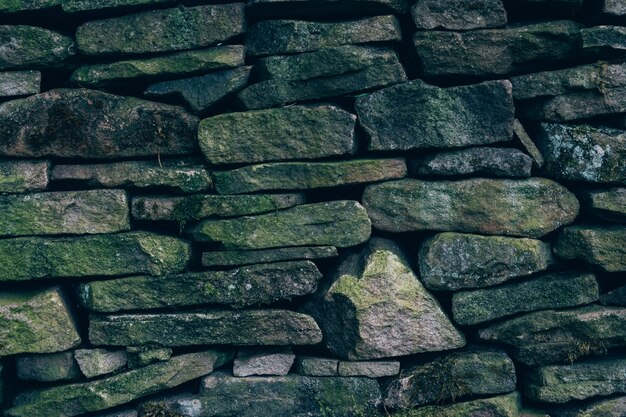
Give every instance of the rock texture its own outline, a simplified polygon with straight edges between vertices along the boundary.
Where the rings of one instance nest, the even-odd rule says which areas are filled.
[[[0,161],[0,193],[17,193],[37,191],[42,191],[48,186],[49,180],[49,173],[50,165],[49,161],[23,160],[18,161]]]
[[[609,227],[603,226],[592,227],[578,226],[572,226],[562,230],[556,243],[555,248],[555,253],[562,258],[571,259],[582,259],[589,263],[597,266],[602,270],[609,272],[617,272],[626,270],[626,259],[624,242],[626,238],[626,227],[622,226],[613,226]]]
[[[43,382],[64,381],[74,380],[79,378],[81,374],[77,363],[74,358],[74,353],[70,350],[65,352],[23,355],[16,357],[16,365],[17,377],[22,380]]]
[[[68,64],[74,54],[72,38],[40,27],[21,25],[12,26],[8,25],[0,25],[0,44],[5,45],[0,52],[0,70],[13,69],[31,69],[60,68]]]
[[[507,15],[504,6],[500,0],[482,0],[475,2],[464,0],[447,0],[443,1],[431,0],[420,0],[415,3],[411,10],[413,19],[418,29],[437,29],[439,28],[457,30],[463,30],[504,26],[507,22]]]

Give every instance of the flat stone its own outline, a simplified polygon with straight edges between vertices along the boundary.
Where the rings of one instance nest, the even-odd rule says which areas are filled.
[[[296,369],[298,374],[306,376],[338,376],[338,368],[339,360],[330,358],[306,357],[298,357],[296,360]]]
[[[409,10],[412,1],[406,0],[299,0],[250,0],[247,5],[247,10],[250,14],[267,18],[306,18],[336,16],[354,16],[354,14],[383,14],[392,12],[405,13]]]
[[[526,130],[519,120],[515,118],[513,126],[514,136],[523,148],[533,159],[533,165],[537,168],[542,168],[544,164],[544,158],[532,139],[531,139]]]
[[[0,357],[22,353],[52,353],[67,350],[78,346],[81,341],[75,324],[63,295],[58,287],[27,292],[6,291],[0,292],[0,352]]]
[[[127,193],[121,190],[90,190],[88,191],[68,191],[15,195],[0,196],[0,210],[3,214],[0,218],[0,236],[50,235],[55,234],[90,234],[109,233],[130,230]]]
[[[243,65],[244,55],[244,46],[234,45],[232,46],[223,46],[200,50],[178,52],[153,58],[133,59],[104,64],[90,64],[84,65],[75,70],[71,76],[69,82],[77,86],[96,88],[115,86],[128,86],[139,82],[143,83],[165,78],[170,78],[193,75],[212,70],[237,67]]]
[[[188,229],[188,233],[193,240],[201,242],[214,242],[221,249],[260,249],[315,245],[331,245],[342,248],[357,245],[366,241],[371,233],[371,223],[364,208],[357,201],[342,200],[337,201],[307,204],[271,213],[223,220],[205,220]]]
[[[62,35],[56,32],[34,26],[16,25],[0,25],[0,45],[4,45],[0,53],[0,70],[11,69],[39,69],[58,68],[66,66],[74,55],[74,40],[70,37]]]
[[[550,410],[552,416],[557,417],[588,417],[592,416],[611,417],[621,417],[626,409],[626,396],[620,396],[620,397],[605,399],[600,399],[589,403],[570,405],[560,405]]]
[[[28,71],[16,71],[0,72],[0,97],[16,97],[36,94],[40,92],[41,76],[41,72],[30,70]]]
[[[614,17],[621,17],[626,16],[626,5],[620,0],[605,0],[603,4],[602,10],[604,14]]]
[[[293,106],[283,108],[236,113],[221,114],[202,120],[199,125],[198,138],[202,152],[211,164],[249,163],[280,160],[299,159],[314,159],[324,157],[351,154],[355,148],[354,129],[356,116],[334,106],[307,107],[303,106]]]
[[[626,242],[626,226],[590,226],[579,225],[564,228],[557,239],[554,249],[557,256],[567,259],[581,259],[589,263],[598,267],[605,272],[617,272],[626,271],[626,247],[623,242]]]
[[[478,335],[480,339],[514,346],[514,355],[517,360],[527,365],[538,365],[562,362],[571,362],[582,356],[605,353],[606,349],[626,345],[626,308],[591,306],[570,310],[562,311],[550,310],[535,312],[495,324],[479,331]]]
[[[398,375],[400,371],[400,362],[396,361],[364,361],[356,362],[340,361],[338,365],[338,372],[339,376],[347,377],[356,376],[360,376],[372,378],[378,378]]]
[[[239,308],[254,305],[266,305],[304,295],[314,292],[322,275],[311,261],[299,261],[279,263],[252,265],[226,271],[189,272],[177,275],[164,275],[159,277],[147,276],[139,276],[81,284],[77,291],[82,305],[91,311],[104,312],[164,308],[211,304],[228,305]]]
[[[513,130],[514,110],[509,81],[493,81],[467,86],[441,88],[429,85],[420,80],[415,80],[380,90],[358,98],[355,104],[360,123],[369,138],[368,149],[385,151],[427,148],[454,148],[508,141],[512,139]]]
[[[16,365],[17,377],[22,380],[46,382],[75,380],[81,377],[80,371],[74,357],[73,351],[65,351],[65,352],[42,354],[34,354],[17,356],[15,361]]]
[[[99,188],[139,188],[164,187],[176,192],[191,193],[206,191],[212,189],[212,178],[200,161],[192,160],[165,160],[159,161],[153,160],[151,161],[128,161],[100,164],[78,165],[55,165],[51,172],[51,181],[66,181],[85,186]]]
[[[427,181],[407,179],[369,185],[365,188],[363,203],[375,229],[391,232],[404,232],[425,230],[448,231],[528,237],[541,237],[574,220],[578,213],[579,205],[574,195],[558,183],[544,178],[533,178],[522,180],[504,180],[476,178],[456,181]]]
[[[333,353],[344,359],[357,360],[384,358],[426,352],[441,351],[462,347],[465,343],[465,339],[452,324],[435,298],[427,292],[410,268],[399,247],[392,241],[373,237],[363,249],[345,255],[333,277],[333,282],[323,298],[323,313],[320,319],[327,346]]]
[[[607,305],[626,306],[626,284],[605,294],[601,295],[600,300],[603,305]]]
[[[532,158],[517,149],[507,148],[476,147],[433,154],[419,159],[414,159],[409,162],[409,169],[412,176],[445,176],[476,175],[490,177],[531,177]]]
[[[232,358],[232,351],[211,350],[203,352],[193,353],[176,356],[166,362],[162,362],[94,381],[77,383],[22,393],[18,395],[14,401],[14,406],[6,411],[7,416],[14,417],[30,417],[34,416],[51,417],[65,416],[70,417],[86,413],[103,410],[127,403],[139,398],[172,388],[212,372],[214,368],[221,366]]]
[[[626,188],[621,188],[615,187],[610,189],[582,191],[582,199],[583,205],[588,213],[599,219],[617,222],[626,222]]]
[[[202,76],[170,81],[165,81],[150,85],[144,92],[145,96],[151,98],[174,98],[186,104],[195,113],[203,113],[208,111],[217,103],[224,98],[244,88],[248,83],[252,66],[246,66],[238,68],[220,71],[215,71]]]
[[[34,11],[52,8],[58,6],[60,6],[63,0],[12,0],[10,1],[6,1],[0,4],[0,14],[6,13],[7,14]]]
[[[160,10],[155,10],[118,17],[87,22],[77,28],[76,39],[79,51],[86,56],[120,56],[195,49],[214,45],[242,34],[244,30],[244,4],[238,3],[189,7],[178,7]]]
[[[322,48],[353,44],[400,41],[402,37],[399,21],[393,16],[387,15],[367,18],[363,19],[338,22],[321,22],[290,20],[270,20],[258,22],[250,27],[246,34],[246,42],[247,54],[252,56],[273,55],[314,51]]]
[[[598,300],[599,296],[598,284],[593,274],[578,272],[561,272],[547,274],[519,282],[515,282],[494,288],[481,289],[472,291],[463,291],[455,293],[452,298],[452,311],[455,322],[462,325],[472,325],[501,318],[518,313],[547,309],[565,308],[591,303]]]
[[[337,248],[331,246],[311,246],[307,247],[301,247],[283,248],[260,250],[224,251],[218,251],[204,252],[202,255],[202,265],[206,267],[216,267],[233,266],[299,260],[317,260],[333,258],[338,256]]]
[[[131,346],[126,348],[126,352],[128,360],[128,367],[131,369],[137,368],[149,365],[154,363],[166,361],[170,359],[172,355],[172,350],[173,349],[153,346],[146,345],[142,346]]]
[[[128,97],[123,97],[87,89],[55,89],[23,99],[15,100],[0,105],[0,133],[4,139],[0,144],[0,155],[12,157],[44,157],[110,159],[147,156],[182,155],[195,152],[197,148],[196,130],[198,119],[184,112],[182,108]]]
[[[287,375],[293,364],[295,359],[295,354],[293,354],[289,348],[285,348],[266,348],[261,350],[253,348],[246,348],[239,350],[238,354],[234,361],[233,371],[233,375],[237,377],[245,377],[254,375],[281,376]]]
[[[37,191],[41,191],[47,188],[49,180],[50,161],[20,160],[2,160],[0,163],[0,193],[17,193]]]
[[[63,11],[67,13],[79,13],[96,11],[101,12],[106,12],[117,9],[126,10],[143,7],[149,7],[174,4],[176,0],[61,0]]]
[[[422,65],[424,75],[429,78],[440,77],[470,76],[489,77],[531,70],[535,71],[549,65],[577,58],[579,54],[580,32],[583,26],[571,21],[555,21],[551,22],[524,25],[501,29],[482,29],[464,32],[436,31],[417,31],[413,39],[415,48]]]
[[[74,351],[74,356],[83,375],[88,378],[109,374],[119,370],[125,367],[127,363],[127,356],[125,350],[117,350],[111,351],[104,349],[78,349]]]
[[[481,0],[477,1],[459,0],[419,0],[411,9],[414,23],[418,29],[436,29],[441,28],[455,30],[463,30],[485,28],[492,28],[506,25],[507,21],[507,13],[501,0]]]
[[[118,234],[52,238],[26,237],[0,240],[0,281],[15,281],[70,277],[116,276],[134,274],[171,274],[184,270],[190,258],[190,245],[185,241],[172,237],[137,231]]]
[[[153,343],[167,347],[206,345],[312,345],[322,341],[322,334],[316,322],[308,315],[285,310],[266,309],[237,311],[225,310],[212,310],[178,313],[132,314],[104,316],[95,314],[90,317],[89,340],[93,345],[104,345],[123,346]]]
[[[435,416],[456,417],[481,416],[492,417],[549,417],[546,415],[541,416],[526,414],[520,414],[521,410],[521,397],[517,391],[509,394],[490,398],[476,400],[443,406],[431,406],[421,407],[411,410],[405,410],[394,413],[394,417],[431,417]]]
[[[531,370],[528,376],[525,393],[531,400],[552,403],[565,403],[572,400],[581,400],[597,396],[604,396],[619,393],[626,394],[626,357],[610,357],[608,358],[587,360],[565,365],[542,366]]]
[[[587,50],[614,51],[622,53],[626,50],[626,28],[619,26],[597,26],[589,28],[585,28],[581,30],[582,44],[582,49]]]
[[[302,190],[343,186],[377,182],[405,177],[407,173],[405,159],[397,159],[364,159],[324,162],[288,162],[270,163],[247,166],[230,171],[222,171],[214,172],[215,186],[216,191],[221,194],[237,194],[273,190]]]
[[[383,405],[390,409],[405,409],[439,402],[462,399],[474,396],[489,395],[505,393],[515,390],[516,384],[515,366],[506,353],[498,351],[479,351],[448,354],[433,361],[404,370],[401,376],[391,382],[388,386],[384,395]]]

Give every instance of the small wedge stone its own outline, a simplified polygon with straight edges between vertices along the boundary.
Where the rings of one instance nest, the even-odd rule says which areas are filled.
[[[83,375],[88,378],[92,378],[103,375],[109,374],[119,370],[126,366],[128,359],[125,350],[121,350],[111,351],[103,349],[78,349],[74,352],[74,356]]]

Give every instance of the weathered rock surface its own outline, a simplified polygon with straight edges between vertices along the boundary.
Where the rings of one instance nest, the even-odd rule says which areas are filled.
[[[588,28],[581,29],[582,47],[583,50],[599,51],[613,51],[623,53],[626,49],[626,28],[619,26],[611,26],[604,25]]]
[[[125,350],[119,350],[111,351],[104,349],[78,349],[74,352],[74,356],[83,375],[88,378],[93,378],[97,376],[106,375],[121,369],[127,364],[127,356]]]
[[[254,349],[244,349],[239,351],[237,356],[234,361],[233,370],[233,375],[237,377],[245,377],[254,375],[283,376],[288,374],[295,360],[295,356],[289,348],[267,348],[262,350]]]
[[[411,410],[403,410],[393,414],[397,417],[434,417],[432,416],[459,417],[533,417],[529,414],[520,414],[521,410],[521,396],[516,392],[510,394],[444,406],[431,406],[421,407]]]
[[[626,222],[626,188],[621,188],[616,187],[608,189],[602,190],[583,191],[582,198],[586,210],[597,218],[610,221],[622,222]]]
[[[53,238],[27,237],[0,240],[0,281],[29,280],[64,277],[114,276],[133,274],[151,274],[156,275],[180,272],[186,267],[190,257],[190,248],[188,243],[177,238],[144,232],[128,232],[119,234]]]
[[[338,376],[338,368],[339,360],[331,358],[308,357],[298,357],[296,361],[296,370],[300,375],[311,376]]]
[[[605,0],[603,4],[602,10],[604,14],[611,16],[618,17],[626,16],[626,5],[620,0]]]
[[[212,242],[224,249],[259,249],[315,245],[333,245],[337,247],[355,246],[366,241],[371,233],[371,223],[365,210],[357,201],[344,200],[303,205],[271,213],[223,220],[205,220],[187,230],[193,240],[203,242]]]
[[[189,154],[197,149],[196,130],[198,119],[184,112],[181,108],[128,97],[123,97],[86,89],[56,89],[23,99],[11,101],[0,105],[0,135],[4,138],[0,145],[0,155],[15,157],[33,157],[52,156],[64,158],[94,158],[103,159],[145,156]]]
[[[288,162],[270,163],[248,166],[234,170],[214,172],[215,186],[216,191],[221,194],[237,194],[273,190],[301,190],[332,187],[377,182],[405,177],[407,173],[405,159],[398,159],[361,159],[341,161],[321,162]]]
[[[607,293],[602,295],[600,299],[603,305],[607,305],[626,306],[626,285],[625,285]]]
[[[101,12],[105,12],[119,8],[123,10],[128,10],[145,6],[151,6],[168,5],[176,2],[173,0],[62,0],[62,7],[64,12],[71,13],[79,13],[96,11]]]
[[[51,8],[57,6],[61,4],[63,0],[11,0],[0,3],[0,14],[7,13],[7,14],[14,13],[24,12],[29,11],[36,11]]]
[[[565,228],[560,233],[554,248],[555,253],[560,257],[567,259],[582,259],[606,272],[615,272],[626,271],[626,226],[590,226],[578,225]]]
[[[152,343],[164,346],[228,345],[309,345],[321,342],[322,334],[316,322],[309,316],[291,311],[266,309],[237,311],[223,310],[212,310],[183,313],[139,314],[113,315],[109,316],[95,315],[90,316],[89,339],[93,345],[104,345],[125,346]]]
[[[48,289],[26,292],[4,291],[0,293],[0,356],[12,355],[22,353],[50,353],[62,351],[73,348],[80,344],[81,340],[60,288],[55,287]]]
[[[141,346],[130,346],[126,348],[126,350],[128,361],[128,366],[132,369],[141,367],[155,363],[169,360],[172,355],[172,349],[147,345]]]
[[[503,343],[514,346],[516,359],[527,365],[537,365],[571,361],[589,354],[603,353],[609,348],[626,345],[626,308],[591,306],[572,310],[560,311],[551,310],[535,312],[493,325],[478,332],[480,339]]]
[[[515,119],[513,126],[514,136],[518,142],[523,148],[533,159],[533,165],[537,168],[542,168],[544,164],[544,159],[539,150],[536,146],[534,142],[530,137],[526,131],[524,127],[518,119]]]
[[[412,1],[406,0],[302,0],[252,0],[247,4],[248,12],[256,16],[262,16],[266,18],[309,18],[319,16],[327,17],[329,14],[333,16],[352,16],[356,13],[381,14],[392,12],[405,13],[409,10]]]
[[[435,29],[439,28],[457,30],[463,30],[483,28],[492,28],[506,25],[507,21],[507,16],[506,11],[501,0],[481,0],[477,1],[459,0],[419,0],[411,9],[414,23],[418,29]]]
[[[222,114],[202,120],[199,126],[198,138],[202,152],[211,164],[251,163],[278,160],[301,159],[313,159],[323,157],[350,154],[355,149],[354,134],[355,116],[334,106],[307,107],[303,106],[293,106],[282,108],[247,112]]]
[[[44,190],[48,186],[50,163],[49,161],[21,160],[0,160],[0,193],[18,193]]]
[[[426,291],[410,268],[400,249],[394,242],[374,237],[362,250],[348,254],[342,261],[334,276],[334,282],[324,296],[321,322],[328,348],[336,355],[351,360],[376,359],[417,353],[448,350],[463,346],[465,342],[464,336],[454,328],[434,297]]]
[[[63,381],[78,379],[81,375],[80,371],[74,357],[73,351],[65,351],[65,352],[42,354],[37,354],[23,355],[16,357],[16,365],[17,377],[22,380],[46,382]]]
[[[339,361],[338,366],[338,375],[343,377],[356,376],[360,376],[372,378],[378,378],[398,375],[400,371],[400,362],[396,361],[361,361],[357,362],[343,361]]]
[[[4,45],[0,52],[0,70],[11,69],[36,69],[59,68],[68,64],[74,54],[74,42],[72,38],[43,28],[21,25],[0,25],[0,45]]]
[[[14,71],[0,72],[0,97],[17,97],[40,93],[41,76],[41,72],[30,70],[28,71]]]
[[[361,124],[369,138],[369,150],[406,150],[424,148],[451,148],[510,141],[513,131],[514,110],[510,83],[506,81],[492,81],[474,85],[446,88],[435,87],[418,80],[395,85],[356,99],[356,110]]]
[[[572,405],[568,406],[560,405],[550,410],[551,414],[556,417],[588,417],[592,416],[607,417],[622,417],[626,408],[626,396],[619,397],[607,399],[602,399],[588,403]]]
[[[541,178],[532,178],[524,180],[500,180],[479,178],[457,181],[426,181],[407,179],[366,186],[363,201],[375,229],[392,232],[402,232],[426,230],[449,231],[516,236],[539,237],[546,235],[561,226],[572,222],[578,214],[579,205],[575,196],[564,187],[553,181]]]
[[[336,248],[332,246],[311,246],[309,247],[299,247],[258,250],[226,251],[216,251],[204,252],[202,255],[202,265],[206,267],[212,267],[233,266],[299,260],[317,260],[337,257],[338,253]]]

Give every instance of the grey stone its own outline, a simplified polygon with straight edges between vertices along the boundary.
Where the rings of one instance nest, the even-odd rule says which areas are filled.
[[[513,127],[514,137],[518,140],[520,144],[524,149],[533,159],[533,165],[537,168],[542,168],[545,162],[543,157],[541,153],[535,144],[526,131],[524,127],[518,119],[515,118]]]
[[[56,7],[61,5],[63,0],[11,0],[0,3],[0,15],[4,14],[8,14],[26,12],[39,11]]]
[[[396,361],[364,361],[356,362],[340,361],[338,365],[338,375],[343,377],[358,376],[373,378],[378,378],[398,375],[400,371],[400,362]]]
[[[312,246],[308,247],[300,247],[269,249],[265,250],[219,251],[204,252],[202,255],[202,265],[206,267],[216,267],[246,265],[264,263],[299,260],[319,260],[337,257],[338,253],[336,248],[332,246]]]
[[[623,53],[626,49],[626,28],[619,26],[608,26],[603,25],[589,28],[585,28],[581,30],[582,44],[582,50],[599,50],[603,52],[612,51]]]
[[[109,374],[117,371],[125,367],[128,360],[127,355],[125,350],[114,350],[112,351],[104,349],[78,349],[74,351],[74,356],[83,375],[88,378],[92,378],[103,375]]]
[[[601,399],[587,403],[571,405],[560,405],[550,410],[551,414],[549,415],[556,417],[590,417],[594,416],[603,417],[623,417],[626,409],[626,396],[620,396],[620,397],[605,399]]]
[[[37,191],[41,191],[47,188],[49,181],[49,177],[50,161],[20,160],[0,160],[0,193],[17,193]]]
[[[233,371],[233,375],[237,377],[245,377],[254,375],[281,376],[287,375],[293,364],[295,359],[295,354],[293,354],[289,348],[285,348],[266,348],[261,350],[252,348],[240,349],[234,361]]]
[[[626,188],[621,188],[615,187],[610,189],[585,191],[581,192],[583,204],[588,213],[590,213],[597,218],[610,221],[621,222],[626,222]]]
[[[0,70],[13,69],[38,69],[61,68],[68,65],[74,54],[74,40],[70,37],[62,35],[56,32],[34,26],[16,25],[0,25],[0,45],[4,45],[0,51]]]
[[[128,367],[132,369],[149,365],[154,363],[166,361],[170,359],[172,355],[172,349],[168,348],[146,345],[141,346],[131,346],[126,348],[126,353],[128,360]]]
[[[338,369],[339,361],[338,359],[315,357],[299,356],[296,360],[296,370],[300,375],[309,376],[338,376]]]
[[[354,16],[355,13],[360,14],[364,13],[371,14],[383,14],[392,12],[401,13],[407,13],[412,2],[408,0],[291,0],[252,0],[247,5],[248,11],[252,15],[275,19],[278,18],[304,18],[336,16]]]
[[[593,226],[577,225],[564,228],[560,233],[554,247],[554,251],[558,257],[569,259],[581,259],[589,263],[598,267],[605,272],[621,272],[626,271],[626,247],[623,242],[626,242],[626,226],[621,225],[617,226]]]
[[[23,355],[16,357],[15,361],[17,373],[17,377],[22,380],[47,382],[75,380],[82,376],[74,357],[73,351],[66,351],[57,353]]]
[[[605,0],[603,4],[602,10],[604,14],[615,17],[621,17],[626,16],[626,5],[620,0]]]
[[[108,12],[117,9],[124,11],[148,6],[149,7],[174,4],[176,0],[61,0],[61,4],[64,12],[69,13],[77,13],[92,12],[96,11],[101,12]]]
[[[600,299],[603,305],[611,305],[622,306],[626,307],[626,284],[605,294],[601,295]]]
[[[41,76],[41,72],[30,70],[28,71],[20,71],[0,72],[0,97],[16,97],[36,94],[40,92]]]
[[[507,21],[507,14],[501,0],[481,0],[477,1],[467,0],[419,0],[412,8],[413,21],[418,29],[435,29],[440,28],[456,30],[463,30],[483,28],[492,28],[506,25]]]
[[[540,413],[534,414],[528,413],[521,409],[522,405],[521,397],[518,391],[505,395],[441,406],[428,406],[407,410],[402,410],[394,414],[395,417],[431,417],[435,416],[456,417],[527,417],[549,417],[548,415]]]

